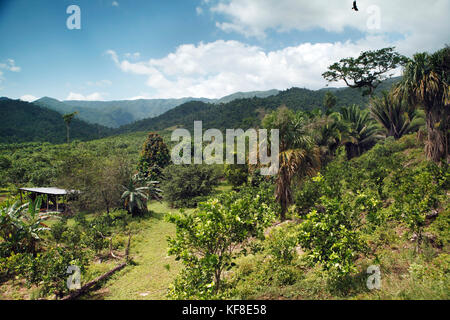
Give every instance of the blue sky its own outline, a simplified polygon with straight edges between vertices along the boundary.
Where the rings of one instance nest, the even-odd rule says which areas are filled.
[[[216,98],[238,91],[281,89],[297,86],[317,89],[326,85],[320,75],[333,61],[349,55],[357,55],[361,50],[376,49],[393,44],[403,53],[408,55],[421,50],[432,51],[443,47],[448,37],[450,8],[447,0],[414,1],[400,0],[393,2],[385,0],[360,1],[360,11],[356,13],[350,10],[352,1],[254,0],[38,0],[0,0],[0,96],[30,100],[48,95],[57,99],[106,100],[141,98],[175,98],[187,96]],[[68,30],[66,8],[71,5],[78,5],[81,10],[81,30]]]

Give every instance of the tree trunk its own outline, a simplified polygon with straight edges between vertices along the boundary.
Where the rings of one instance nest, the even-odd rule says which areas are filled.
[[[446,159],[448,156],[448,142],[447,123],[440,124],[440,122],[447,122],[448,118],[447,112],[442,109],[445,107],[436,107],[431,109],[427,113],[426,126],[427,124],[427,141],[425,145],[425,152],[428,159],[435,162],[435,163],[439,163],[442,159]]]
[[[67,139],[67,142],[69,145],[70,141],[70,128],[69,124],[66,124]]]

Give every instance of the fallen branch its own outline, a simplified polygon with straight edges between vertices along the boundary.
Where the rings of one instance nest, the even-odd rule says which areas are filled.
[[[116,272],[124,268],[127,264],[127,262],[124,262],[108,272],[93,280],[84,285],[79,289],[73,292],[62,298],[62,300],[70,300],[74,299],[87,292],[93,287],[101,281],[106,279]]]
[[[125,252],[125,257],[126,261],[122,263],[106,273],[95,279],[82,286],[81,288],[73,292],[62,298],[62,300],[71,300],[76,298],[86,293],[100,282],[106,279],[116,272],[122,269],[126,266],[129,261],[129,255],[131,239],[131,233],[129,233],[128,241],[127,246]],[[112,254],[112,248],[111,243],[113,242],[110,242],[110,253],[114,258],[114,254]]]

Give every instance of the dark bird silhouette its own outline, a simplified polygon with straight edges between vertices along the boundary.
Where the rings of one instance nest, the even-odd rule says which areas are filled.
[[[353,1],[353,5],[352,10],[359,11],[357,6],[356,1]]]

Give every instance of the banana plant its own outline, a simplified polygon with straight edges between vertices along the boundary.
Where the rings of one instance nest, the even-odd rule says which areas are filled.
[[[12,205],[0,209],[0,224],[1,228],[0,235],[8,243],[10,248],[14,251],[30,251],[35,253],[36,249],[36,243],[41,240],[41,233],[51,229],[43,223],[49,219],[56,216],[59,212],[47,212],[41,215],[40,210],[43,198],[39,197],[35,201],[31,200],[27,203],[23,204],[16,202]]]

